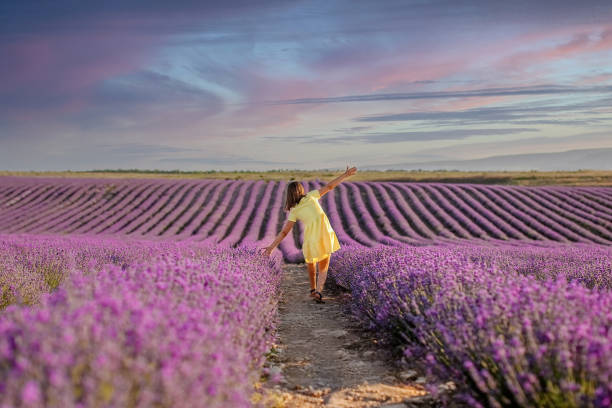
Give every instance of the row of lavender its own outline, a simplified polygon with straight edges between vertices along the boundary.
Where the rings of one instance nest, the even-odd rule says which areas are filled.
[[[352,292],[351,310],[366,326],[386,335],[387,340],[399,347],[406,359],[416,358],[428,363],[429,376],[453,379],[459,385],[459,394],[470,406],[491,407],[612,407],[612,250],[609,246],[560,244],[558,248],[461,246],[401,247],[382,246],[371,248],[345,246],[331,258],[330,275],[339,284]]]
[[[259,379],[264,357],[274,331],[281,257],[265,258],[248,245],[235,248],[178,243],[92,238],[22,235],[0,235],[0,285],[3,309],[0,313],[0,406],[66,407],[113,406],[138,407],[249,406],[254,382]]]
[[[377,182],[346,182],[320,200],[342,244],[358,244],[370,247],[381,243],[392,246],[408,244],[419,245],[446,242],[479,241],[487,245],[498,245],[510,242],[578,242],[612,244],[612,188],[491,186],[467,184]],[[282,208],[286,182],[215,180],[95,179],[75,179],[4,177],[0,179],[0,231],[15,233],[121,234],[135,237],[170,238],[177,240],[204,240],[237,246],[244,242],[271,242],[287,217]],[[293,235],[280,244],[286,262],[302,262],[301,243],[302,227],[298,224]],[[320,188],[323,184],[319,181],[304,182],[306,189]]]

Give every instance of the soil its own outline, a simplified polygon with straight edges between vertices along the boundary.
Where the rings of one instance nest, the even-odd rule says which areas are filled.
[[[332,280],[328,278],[323,293],[325,304],[318,304],[309,294],[309,284],[306,264],[284,264],[279,305],[279,321],[276,345],[268,356],[266,365],[270,373],[259,385],[253,399],[254,403],[267,407],[349,407],[353,408],[368,407],[386,407],[391,408],[440,406],[424,389],[425,378],[416,370],[401,370],[390,359],[390,354],[345,310],[350,295],[334,285]]]

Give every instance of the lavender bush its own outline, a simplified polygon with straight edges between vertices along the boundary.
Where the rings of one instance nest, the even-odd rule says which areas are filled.
[[[388,339],[400,344],[407,358],[417,355],[430,361],[431,375],[452,378],[460,386],[460,397],[474,407],[609,407],[612,403],[612,294],[610,284],[612,250],[608,247],[515,248],[454,246],[412,247],[342,248],[331,261],[330,276],[352,292],[352,312],[368,326],[386,334]]]
[[[14,302],[30,305],[37,303],[40,294],[52,291],[74,270],[85,271],[97,271],[106,264],[116,265],[124,268],[136,262],[145,262],[162,253],[179,253],[185,256],[203,256],[211,249],[207,246],[186,245],[169,242],[156,242],[107,237],[103,239],[96,236],[76,236],[32,235],[28,234],[12,235],[0,235],[0,310]]]
[[[273,335],[280,273],[280,257],[268,258],[259,255],[253,247],[206,247],[190,244],[126,242],[69,238],[59,238],[53,244],[53,237],[18,237],[2,236],[3,279],[7,279],[6,266],[22,268],[10,270],[24,282],[36,282],[24,293],[37,292],[35,306],[9,304],[0,314],[0,406],[88,407],[92,406],[161,407],[243,407],[250,406],[249,397]],[[53,290],[42,277],[51,266],[62,277],[61,284]]]

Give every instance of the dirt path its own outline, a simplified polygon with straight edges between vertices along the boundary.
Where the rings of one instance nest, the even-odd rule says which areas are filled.
[[[421,384],[425,381],[415,370],[398,372],[388,360],[387,353],[376,344],[376,340],[367,336],[360,327],[344,310],[344,298],[351,295],[342,292],[328,279],[324,292],[325,304],[318,304],[309,295],[309,283],[305,264],[285,264],[282,291],[279,307],[280,316],[277,351],[269,357],[268,362],[272,376],[280,376],[280,382],[267,381],[263,385],[256,399],[266,407],[389,407],[434,406],[433,402]]]

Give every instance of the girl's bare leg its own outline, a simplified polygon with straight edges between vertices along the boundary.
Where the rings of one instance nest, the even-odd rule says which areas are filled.
[[[322,292],[326,280],[327,274],[327,272],[331,255],[326,258],[318,262],[318,270],[319,272],[318,277],[316,281],[317,289],[318,292]]]
[[[315,289],[316,285],[316,275],[315,264],[314,262],[312,263],[306,263],[308,272],[309,273],[310,287],[311,289]]]

